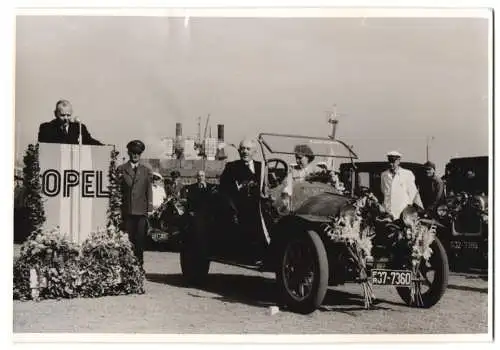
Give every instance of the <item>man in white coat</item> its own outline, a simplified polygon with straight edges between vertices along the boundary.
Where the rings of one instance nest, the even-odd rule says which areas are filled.
[[[381,188],[384,200],[383,205],[384,209],[395,219],[400,217],[402,211],[409,205],[415,204],[421,207],[423,207],[418,190],[415,183],[415,177],[412,171],[400,167],[400,163],[402,155],[396,151],[392,151],[387,154],[387,156],[390,168],[382,173],[381,178]]]

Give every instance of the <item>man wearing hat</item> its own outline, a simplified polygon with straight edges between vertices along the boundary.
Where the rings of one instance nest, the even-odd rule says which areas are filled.
[[[420,194],[422,201],[424,209],[428,211],[434,211],[437,207],[442,201],[444,197],[444,184],[442,180],[436,175],[435,170],[435,165],[433,162],[427,161],[424,165],[426,176],[422,181],[420,185]]]
[[[401,213],[408,205],[415,204],[421,207],[423,207],[415,181],[415,177],[412,171],[400,167],[400,163],[402,155],[396,151],[392,151],[387,154],[387,156],[390,167],[381,174],[381,189],[384,199],[383,206],[385,210],[395,218],[399,218]]]
[[[183,186],[180,181],[180,173],[178,170],[174,170],[170,172],[170,178],[165,180],[165,182],[166,194],[168,198],[174,197],[178,198],[181,197],[182,191]]]
[[[144,165],[139,163],[141,155],[145,149],[144,143],[139,140],[133,140],[127,144],[129,161],[119,166],[118,169],[121,175],[122,207],[122,215],[124,222],[124,227],[133,246],[135,255],[142,267],[143,263],[143,257],[144,247],[147,230],[147,215],[153,211],[152,178],[152,174],[150,169]]]

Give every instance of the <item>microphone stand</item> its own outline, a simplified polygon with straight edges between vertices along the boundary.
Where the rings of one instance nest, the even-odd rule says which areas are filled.
[[[81,159],[82,141],[83,143],[82,136],[82,124],[79,118],[77,117],[76,116],[75,120],[78,124],[78,130],[79,128],[78,137],[78,171],[80,177],[81,175]],[[81,209],[82,192],[81,190],[82,186],[80,180],[80,189],[78,192],[78,231],[77,235],[78,243],[82,243],[80,242],[81,234],[81,214],[82,216]]]

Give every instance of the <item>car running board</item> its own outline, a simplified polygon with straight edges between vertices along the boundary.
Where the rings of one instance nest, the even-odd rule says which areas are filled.
[[[267,269],[265,269],[265,264],[244,264],[231,260],[224,259],[218,258],[212,258],[212,257],[208,260],[215,262],[224,264],[243,268],[260,272],[272,272]]]

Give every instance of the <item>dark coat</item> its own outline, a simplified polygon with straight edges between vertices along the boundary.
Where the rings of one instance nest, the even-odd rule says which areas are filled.
[[[60,122],[56,119],[49,122],[43,123],[39,126],[38,138],[38,142],[49,143],[74,144],[78,144],[79,130],[79,123],[74,122],[70,122],[69,125],[67,134],[63,129]],[[82,134],[82,144],[87,145],[103,145],[101,142],[93,138],[88,131],[84,123],[81,124]]]
[[[420,184],[419,190],[423,205],[426,210],[435,210],[439,204],[441,204],[444,198],[444,184],[441,178],[435,175],[430,178],[423,178]]]
[[[237,160],[232,162],[227,163],[220,178],[220,191],[234,199],[235,198],[248,196],[248,185],[252,183],[257,186],[260,186],[260,182],[262,167],[262,163],[254,160],[254,167],[255,173],[252,173],[243,160]],[[258,195],[258,191],[253,193]]]
[[[132,168],[130,162],[128,162],[119,166],[118,169],[120,177],[122,196],[122,215],[147,215],[148,213],[153,211],[152,196],[152,174],[149,168],[139,163],[136,173]]]
[[[200,188],[200,185],[197,183],[186,186],[186,191],[187,203],[189,210],[196,210],[201,207],[204,203],[208,202],[212,198],[210,198],[215,189],[215,185],[208,183],[205,184],[205,188]]]

